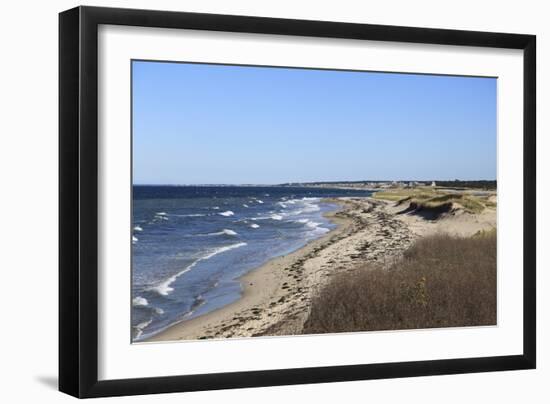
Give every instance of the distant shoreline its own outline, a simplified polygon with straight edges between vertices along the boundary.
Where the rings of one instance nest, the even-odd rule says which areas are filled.
[[[366,188],[369,183],[373,189],[379,189],[379,186],[386,184],[389,185],[402,185],[415,184],[415,186],[429,186],[433,183],[441,187],[480,188],[486,188],[495,189],[497,184],[497,180],[435,180],[411,180],[401,179],[399,180],[369,180],[347,181],[321,181],[299,182],[290,182],[263,184],[261,183],[207,183],[185,184],[154,184],[148,183],[132,184],[132,186],[145,187],[155,187],[153,186],[166,187],[294,187],[298,188],[317,187],[337,189],[342,189],[342,187],[349,187],[356,189],[358,185]]]

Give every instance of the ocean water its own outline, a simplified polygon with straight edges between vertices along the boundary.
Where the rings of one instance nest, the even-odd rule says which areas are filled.
[[[322,214],[338,209],[338,205],[323,202],[322,198],[344,196],[368,196],[371,192],[365,191],[292,187],[208,186],[133,186],[132,272],[132,341],[139,341],[157,333],[175,323],[204,314],[237,300],[242,292],[239,277],[275,257],[289,253],[303,246],[309,241],[320,237],[335,226]]]

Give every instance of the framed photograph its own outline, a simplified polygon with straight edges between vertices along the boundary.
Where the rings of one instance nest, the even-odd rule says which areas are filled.
[[[60,13],[59,91],[60,101],[60,258],[59,389],[78,398],[480,372],[536,368],[535,211],[535,36],[526,35],[175,12],[80,7]]]

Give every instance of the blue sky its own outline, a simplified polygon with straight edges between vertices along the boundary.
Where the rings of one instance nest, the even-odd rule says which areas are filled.
[[[496,79],[422,75],[214,65],[133,61],[133,166],[134,184],[268,184],[288,182],[360,180],[496,179]]]

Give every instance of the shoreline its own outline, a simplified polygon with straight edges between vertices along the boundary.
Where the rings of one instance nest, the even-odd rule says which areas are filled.
[[[373,262],[385,266],[390,264],[396,259],[416,240],[429,234],[441,232],[459,235],[470,235],[479,230],[496,226],[496,215],[492,211],[480,216],[457,212],[437,220],[427,220],[415,214],[405,214],[394,203],[369,197],[339,198],[327,198],[331,202],[341,205],[340,209],[324,215],[338,226],[319,238],[288,254],[274,258],[237,279],[242,284],[242,295],[237,301],[195,318],[181,321],[138,343],[160,342],[235,337],[297,335],[302,333],[303,326],[308,316],[312,296],[335,275],[355,270],[359,263]]]
[[[284,287],[284,277],[280,270],[283,267],[290,266],[316,249],[332,237],[344,231],[349,224],[348,219],[336,217],[337,213],[341,212],[343,208],[341,201],[332,199],[331,202],[339,205],[340,209],[324,214],[336,227],[320,237],[309,241],[303,246],[288,254],[272,258],[265,263],[236,279],[241,283],[242,291],[240,298],[234,302],[205,314],[188,320],[183,320],[148,338],[136,343],[167,342],[181,340],[192,340],[209,338],[209,330],[218,328],[223,331],[224,326],[220,324],[226,319],[232,319],[243,311],[251,311],[254,318],[254,307],[261,305],[269,296],[278,301],[289,293],[276,293]]]

